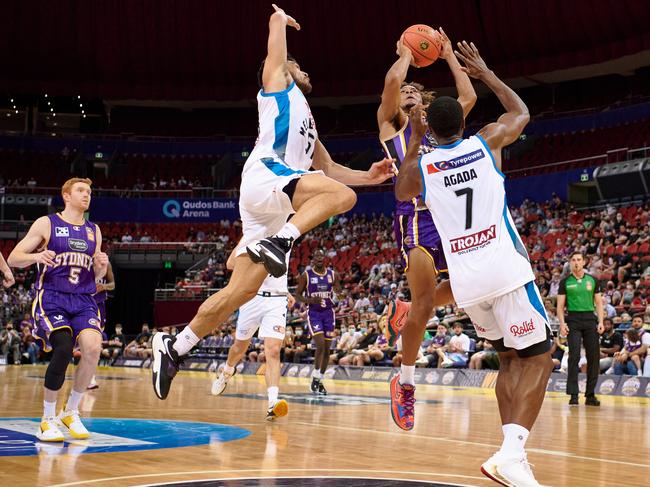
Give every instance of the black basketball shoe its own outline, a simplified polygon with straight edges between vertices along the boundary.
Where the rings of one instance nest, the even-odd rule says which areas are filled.
[[[158,398],[162,400],[166,399],[169,392],[172,380],[178,372],[182,360],[172,346],[176,340],[174,336],[159,332],[154,334],[152,345],[153,352],[152,375],[152,379],[154,391]]]
[[[318,394],[321,395],[327,395],[327,391],[322,382],[323,381],[319,381],[318,388]]]
[[[312,393],[317,394],[318,394],[319,390],[320,381],[318,378],[314,377],[313,376],[310,388]]]
[[[293,243],[293,239],[289,238],[273,236],[252,243],[246,247],[247,252],[249,256],[254,263],[262,263],[270,275],[277,278],[283,276],[287,271],[286,255],[291,249]]]

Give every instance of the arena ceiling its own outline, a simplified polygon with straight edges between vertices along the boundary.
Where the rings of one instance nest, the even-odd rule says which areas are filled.
[[[250,99],[256,91],[256,72],[265,52],[271,1],[249,0],[230,1],[210,0],[44,0],[40,1],[4,0],[0,25],[0,90],[9,93],[48,93],[109,99],[215,101]],[[593,64],[592,75],[614,60],[634,60],[631,67],[648,62],[650,49],[650,0],[387,0],[277,0],[302,25],[302,32],[289,31],[289,49],[313,79],[315,97],[362,97],[379,93],[386,70],[394,60],[395,42],[404,28],[415,23],[426,23],[436,27],[442,25],[453,40],[473,40],[495,71],[506,78],[530,79],[542,73],[562,73]],[[420,71],[414,77],[430,86],[450,86],[453,80],[441,62]]]

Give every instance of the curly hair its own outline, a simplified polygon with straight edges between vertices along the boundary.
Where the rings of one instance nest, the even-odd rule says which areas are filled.
[[[436,92],[432,90],[426,90],[422,84],[415,82],[408,82],[404,81],[400,86],[400,90],[406,86],[411,86],[417,90],[421,94],[422,100],[423,105],[427,105],[431,103],[436,97]]]

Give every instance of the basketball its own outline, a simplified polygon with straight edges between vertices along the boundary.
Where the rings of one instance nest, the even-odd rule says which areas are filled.
[[[409,27],[403,32],[402,37],[403,42],[412,52],[415,64],[419,67],[425,67],[430,65],[436,61],[440,54],[442,46],[442,39],[440,34],[431,27],[423,24],[416,24]]]

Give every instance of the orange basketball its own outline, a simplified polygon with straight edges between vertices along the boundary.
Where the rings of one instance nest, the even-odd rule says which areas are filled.
[[[412,52],[415,64],[419,67],[424,67],[430,65],[437,60],[440,54],[442,46],[442,39],[440,34],[432,28],[426,25],[420,24],[416,24],[407,28],[402,35],[402,41]]]

